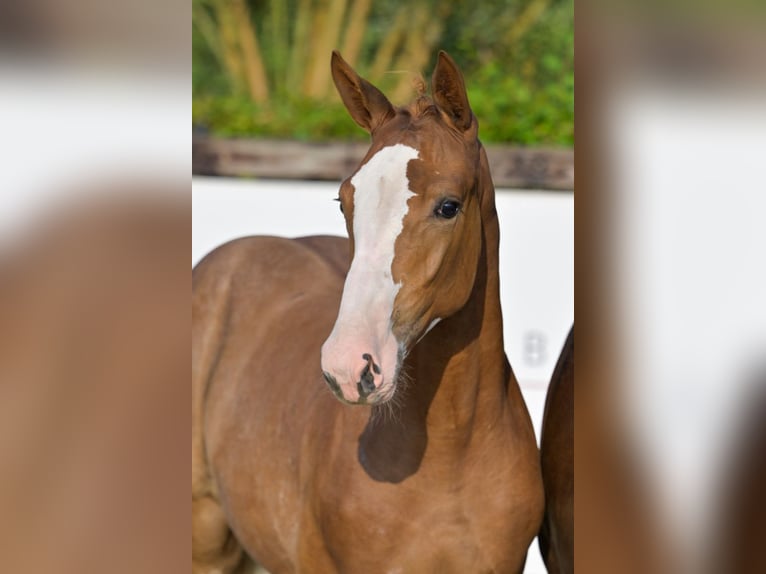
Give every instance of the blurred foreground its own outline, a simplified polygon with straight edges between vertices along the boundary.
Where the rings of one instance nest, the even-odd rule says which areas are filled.
[[[753,4],[708,2],[686,7],[674,2],[662,8],[621,2],[604,5],[587,4],[578,14],[577,42],[576,309],[578,345],[576,380],[576,566],[584,572],[763,572],[766,515],[763,462],[764,368],[766,364],[766,268],[764,263],[766,197],[763,164],[766,135],[766,48],[763,11]]]
[[[0,570],[5,572],[81,574],[91,572],[181,572],[189,567],[188,507],[189,315],[190,145],[188,122],[191,108],[188,33],[190,8],[163,4],[33,0],[5,2],[0,10],[0,155],[3,167],[0,173]]]
[[[153,188],[146,186],[125,190],[125,197],[78,206],[76,212],[60,213],[11,251],[0,254],[0,466],[0,534],[3,571],[13,572],[167,572],[184,570],[188,560],[188,494],[181,487],[188,479],[189,345],[188,280],[188,240],[191,228],[189,203],[177,199],[146,199]]]

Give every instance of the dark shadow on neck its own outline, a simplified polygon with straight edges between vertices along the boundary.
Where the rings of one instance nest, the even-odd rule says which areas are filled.
[[[393,413],[384,412],[386,407],[379,407],[380,411],[372,412],[358,443],[358,461],[371,479],[380,482],[399,483],[418,472],[428,445],[427,418],[433,399],[444,377],[447,364],[451,358],[461,352],[480,335],[487,291],[488,264],[486,238],[483,233],[481,252],[473,290],[466,305],[457,313],[438,324],[412,351],[405,361],[402,369],[411,379],[404,389],[399,389],[401,406],[393,408]],[[466,381],[466,384],[478,384],[478,381]]]

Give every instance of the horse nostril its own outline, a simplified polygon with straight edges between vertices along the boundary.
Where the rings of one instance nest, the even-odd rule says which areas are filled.
[[[370,354],[366,353],[362,356],[364,360],[368,362],[368,368],[371,364],[372,368],[372,369],[375,374],[380,374],[381,371],[379,366],[374,362]]]
[[[375,390],[374,376],[372,372],[380,373],[380,368],[373,362],[371,355],[364,353],[363,358],[367,363],[360,376],[360,380],[357,384],[357,389],[361,398],[365,398]]]

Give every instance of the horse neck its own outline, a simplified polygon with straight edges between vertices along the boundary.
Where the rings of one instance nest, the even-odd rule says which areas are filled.
[[[415,347],[405,363],[405,373],[412,378],[403,400],[405,409],[410,408],[409,416],[423,417],[429,440],[438,437],[463,439],[474,432],[475,421],[481,421],[483,429],[505,411],[507,386],[510,373],[504,352],[502,319],[499,290],[499,231],[493,187],[485,154],[481,148],[479,186],[482,220],[482,248],[473,290],[466,305],[457,313],[441,322]]]
[[[510,368],[505,358],[500,307],[498,268],[499,231],[494,201],[494,191],[485,155],[482,148],[479,186],[482,218],[482,248],[473,290],[465,306],[457,313],[438,324],[414,347],[404,363],[404,375],[409,381],[390,417],[385,413],[389,406],[376,407],[359,437],[358,458],[361,465],[373,480],[397,483],[422,470],[426,477],[437,477],[436,484],[450,484],[447,479],[466,464],[468,451],[474,444],[485,450],[489,439],[505,450],[508,443],[506,434],[512,427],[503,423],[515,418],[510,416],[508,395],[519,391],[511,382]]]

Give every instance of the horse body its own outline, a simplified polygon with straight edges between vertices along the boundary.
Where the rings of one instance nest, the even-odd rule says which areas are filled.
[[[538,539],[542,557],[550,574],[568,574],[574,572],[574,388],[574,327],[572,327],[565,342],[553,373],[547,394],[543,420],[541,443],[541,465],[545,490],[546,506],[541,532]]]
[[[373,145],[356,176],[340,188],[352,242],[336,238],[252,238],[235,241],[208,255],[193,271],[193,572],[234,572],[242,558],[242,548],[271,572],[519,572],[541,520],[543,503],[538,454],[529,417],[503,348],[498,271],[499,231],[486,155],[475,137],[475,122],[465,101],[462,116],[453,109],[449,122],[466,124],[459,130],[438,126],[440,137],[465,134],[465,142],[445,140],[427,132],[431,117],[413,128],[413,110],[396,112],[335,56],[332,73],[353,118],[373,131]],[[395,236],[387,227],[371,240],[365,233],[376,210],[397,211],[380,200],[364,205],[354,185],[389,177],[401,155],[406,175],[389,178],[416,192],[399,194],[408,206]],[[428,194],[435,180],[438,194],[448,181],[462,210],[459,218]],[[443,55],[436,69],[463,92],[462,79],[451,61]],[[363,170],[381,152],[390,160],[383,171]],[[456,160],[430,165],[450,145]],[[360,109],[349,103],[348,90],[362,95]],[[382,260],[383,272],[375,276],[374,263]],[[434,200],[444,215],[432,216]],[[389,247],[379,247],[388,235],[394,237]]]

